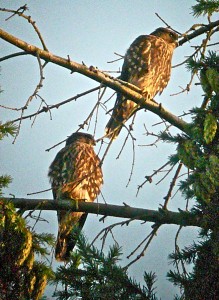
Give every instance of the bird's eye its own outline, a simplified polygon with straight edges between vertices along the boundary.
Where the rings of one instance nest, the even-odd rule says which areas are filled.
[[[169,34],[172,39],[176,39],[176,37],[175,33],[171,33]]]

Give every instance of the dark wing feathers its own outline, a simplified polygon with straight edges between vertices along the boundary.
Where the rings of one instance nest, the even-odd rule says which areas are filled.
[[[143,54],[143,50],[148,53],[150,52],[151,44],[149,40],[147,35],[144,35],[140,36],[132,43],[125,56],[121,74],[121,80],[131,82],[136,73],[138,76],[142,76],[146,74],[148,72],[148,68],[150,61],[146,60],[148,59],[143,59],[142,52]]]

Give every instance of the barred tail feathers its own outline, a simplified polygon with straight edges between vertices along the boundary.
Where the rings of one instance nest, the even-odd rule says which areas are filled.
[[[76,244],[77,240],[78,239],[74,239],[74,241],[69,235],[67,236],[62,234],[58,234],[55,251],[55,256],[56,260],[62,262],[66,262],[69,260],[70,254],[70,253],[73,249]],[[71,247],[70,245],[71,243]]]
[[[110,139],[115,140],[119,134],[122,128],[123,124],[112,117],[111,117],[109,121],[106,126],[105,131],[106,136]]]
[[[70,216],[66,216],[64,220],[63,219],[59,225],[59,228],[56,245],[55,252],[55,256],[56,260],[61,262],[65,262],[69,261],[71,250],[72,252],[76,244],[80,233],[87,217],[87,214],[83,213],[76,213],[81,215],[76,217],[78,218],[76,220],[75,215],[72,219],[69,213],[68,215]]]
[[[120,132],[125,122],[137,111],[138,107],[136,103],[130,100],[123,99],[119,104],[115,106],[111,117],[105,128],[105,133],[108,138],[112,140],[116,139]]]

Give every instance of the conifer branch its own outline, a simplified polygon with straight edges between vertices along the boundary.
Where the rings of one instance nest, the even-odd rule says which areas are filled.
[[[202,227],[202,221],[200,217],[190,212],[179,210],[179,212],[175,212],[161,209],[157,210],[153,210],[140,208],[136,208],[128,206],[123,206],[107,204],[85,202],[83,201],[56,199],[58,200],[38,199],[14,198],[2,198],[0,200],[7,201],[11,201],[17,209],[18,208],[24,210],[63,210],[72,211],[83,212],[100,215],[117,217],[122,218],[126,218],[139,220],[147,222],[152,222],[158,224],[173,224],[185,226],[193,226]]]
[[[68,56],[68,58],[63,58],[56,55],[48,51],[39,48],[33,45],[29,44],[22,40],[0,29],[0,38],[8,42],[30,54],[46,61],[60,66],[70,70],[72,72],[76,72],[88,77],[102,84],[111,88],[117,92],[119,92],[139,105],[142,109],[147,109],[156,114],[184,132],[189,134],[189,128],[188,123],[183,120],[170,112],[164,108],[161,104],[159,104],[154,101],[145,101],[145,99],[135,86],[125,83],[124,84],[118,79],[113,77],[108,74],[103,72],[92,66],[88,67],[84,64],[80,64],[71,60]]]

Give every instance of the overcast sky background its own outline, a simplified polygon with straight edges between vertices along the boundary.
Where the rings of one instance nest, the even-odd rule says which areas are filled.
[[[137,36],[150,33],[158,27],[165,26],[155,13],[157,13],[176,30],[182,33],[189,29],[194,23],[207,23],[204,18],[194,19],[190,8],[196,1],[151,0],[121,1],[110,0],[96,1],[59,1],[0,1],[0,7],[15,9],[27,3],[29,10],[26,14],[31,16],[37,25],[49,50],[56,55],[67,58],[67,54],[75,62],[96,66],[101,70],[118,70],[122,65],[122,60],[112,64],[106,63],[117,58],[114,52],[124,55],[126,50]],[[77,130],[99,98],[96,92],[52,111],[52,121],[48,113],[39,115],[31,127],[33,120],[23,120],[20,132],[15,144],[12,144],[13,138],[5,139],[1,144],[0,153],[1,157],[0,174],[10,174],[14,179],[9,189],[5,190],[5,196],[12,194],[18,197],[26,197],[28,193],[40,191],[50,187],[47,175],[49,166],[56,154],[64,145],[57,147],[49,152],[44,151]],[[133,133],[137,140],[135,144],[135,163],[131,183],[126,187],[130,175],[133,153],[131,139],[126,145],[119,159],[116,159],[126,136],[124,128],[117,140],[113,143],[103,165],[104,183],[102,193],[107,203],[120,205],[124,202],[131,206],[157,210],[168,190],[174,172],[161,183],[156,185],[164,173],[153,179],[153,183],[144,185],[136,198],[137,187],[144,181],[144,176],[151,174],[166,162],[169,155],[173,153],[176,147],[162,143],[157,146],[138,146],[150,144],[155,138],[145,136],[144,124],[155,133],[160,131],[163,127],[151,126],[161,120],[150,112],[140,111],[137,116]],[[4,61],[1,65],[0,85],[4,91],[0,97],[0,105],[21,108],[33,92],[39,80],[39,70],[37,60],[30,56],[23,56]],[[166,279],[166,273],[171,267],[167,258],[174,249],[174,242],[177,226],[166,225],[161,227],[156,238],[152,242],[145,256],[131,267],[128,273],[138,281],[142,281],[144,271],[155,271],[158,277],[157,284],[157,291],[162,300],[172,299],[177,290]],[[44,71],[45,80],[39,94],[50,105],[57,103],[98,85],[97,83],[76,73],[70,74],[69,70],[48,63]],[[201,103],[202,89],[193,84],[190,92],[174,96],[169,95],[179,92],[190,80],[190,74],[185,72],[185,66],[173,69],[170,83],[161,96],[156,97],[156,100],[169,110],[178,115]],[[117,227],[113,230],[116,239],[123,248],[124,255],[122,265],[129,263],[126,257],[150,232],[152,223],[144,224],[136,220],[127,227]],[[42,47],[31,25],[25,20],[17,16],[5,21],[9,14],[0,12],[0,27],[27,42]],[[92,240],[102,228],[120,220],[113,218],[106,218],[104,224],[99,221],[99,216],[89,216],[84,229],[87,236]],[[180,63],[194,50],[190,47],[198,44],[202,38],[197,38],[175,50],[173,61],[173,65]],[[43,217],[48,219],[49,223],[40,223],[37,230],[57,234],[56,212],[44,212]],[[191,244],[198,234],[196,228],[186,228],[181,231],[179,242],[180,246]],[[101,137],[104,133],[104,128],[109,118],[100,107],[95,138]],[[179,192],[169,204],[169,210],[185,209],[185,201]],[[0,108],[1,121],[12,120],[20,116],[20,112]],[[1,40],[0,45],[1,56],[21,51]],[[35,112],[40,106],[40,98],[33,100],[25,114]],[[52,199],[52,193],[48,192],[27,197]],[[94,116],[88,132],[93,134],[95,122]],[[107,111],[114,106],[115,97],[107,104]],[[108,89],[103,102],[114,92]],[[113,240],[108,237],[105,250]],[[100,153],[102,158],[106,143]],[[46,293],[51,295],[52,287]],[[138,253],[134,253],[131,259],[135,258]],[[97,152],[100,147],[100,142],[96,147]],[[100,196],[98,201],[104,203]],[[101,245],[100,241],[95,245]]]

